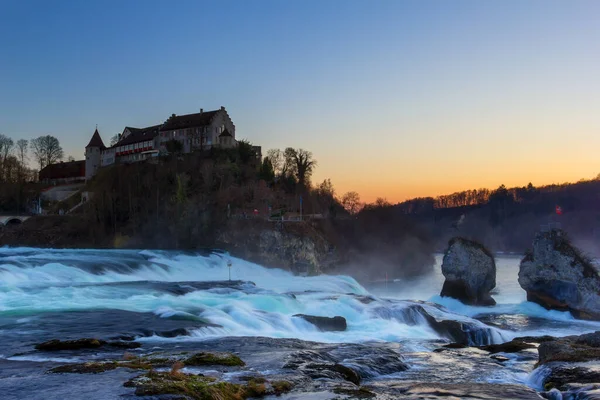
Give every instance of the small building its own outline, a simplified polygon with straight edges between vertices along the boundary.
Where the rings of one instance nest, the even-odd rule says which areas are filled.
[[[51,164],[43,168],[39,173],[39,181],[43,183],[54,185],[68,184],[84,182],[86,179],[86,160],[79,160],[81,161],[62,162]]]

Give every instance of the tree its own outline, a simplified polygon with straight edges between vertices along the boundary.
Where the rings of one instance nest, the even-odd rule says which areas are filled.
[[[70,162],[74,162],[75,160],[76,159],[72,156],[68,156],[67,161]]]
[[[14,143],[12,139],[4,135],[0,134],[0,179],[7,180],[6,172],[6,168],[7,160],[12,150]]]
[[[237,143],[237,150],[240,161],[244,164],[248,164],[251,160],[256,159],[256,153],[252,145],[249,141],[245,140],[239,140]]]
[[[360,197],[358,193],[354,191],[345,193],[342,198],[341,202],[344,208],[351,214],[357,214],[361,208]]]
[[[270,183],[274,181],[275,175],[274,169],[268,156],[263,159],[263,161],[259,171],[259,179],[261,179],[268,183]]]
[[[296,176],[296,166],[295,162],[296,150],[288,147],[284,150],[283,155],[283,166],[281,174],[282,177],[287,176]]]
[[[391,206],[391,203],[385,198],[378,197],[375,202],[374,205],[376,208],[382,208]]]
[[[24,139],[21,139],[16,142],[18,156],[19,160],[23,167],[25,166],[25,161],[27,157],[28,144],[29,144],[28,140]]]
[[[24,171],[26,167],[25,165],[25,161],[27,157],[28,142],[29,141],[25,139],[21,139],[16,142],[17,148],[17,154],[19,162],[19,180],[22,181],[24,180]]]
[[[267,151],[267,157],[271,164],[276,177],[279,177],[283,175],[283,171],[285,162],[283,154],[280,149],[271,149]]]
[[[317,161],[313,159],[312,153],[303,149],[294,150],[294,154],[293,158],[295,166],[295,170],[298,181],[301,186],[308,186],[310,183],[310,178],[317,164]]]
[[[40,167],[40,170],[49,165],[57,162],[62,159],[64,155],[63,150],[58,139],[50,135],[46,135],[31,140],[31,148],[34,156]]]
[[[330,179],[325,179],[322,183],[318,185],[317,189],[317,193],[321,196],[326,197],[335,198],[335,189]]]
[[[110,146],[113,146],[119,142],[120,138],[120,134],[115,134],[115,135],[111,137],[110,142]]]
[[[183,150],[183,145],[180,141],[173,139],[171,139],[165,143],[165,147],[169,153],[174,154],[178,154],[182,152]]]

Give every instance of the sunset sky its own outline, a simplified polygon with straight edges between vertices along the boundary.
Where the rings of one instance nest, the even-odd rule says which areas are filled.
[[[600,173],[600,1],[404,1],[296,0],[217,1],[150,1],[146,0],[58,1],[0,0],[0,132],[16,140],[50,134],[59,138],[67,154],[79,159],[97,124],[104,141],[127,126],[141,127],[161,123],[172,113],[186,114],[225,106],[236,125],[236,135],[264,148],[300,147],[311,150],[319,163],[312,182],[331,178],[339,194],[354,189],[368,202],[380,196],[394,202],[412,197],[442,194],[472,188],[557,183],[593,177]]]

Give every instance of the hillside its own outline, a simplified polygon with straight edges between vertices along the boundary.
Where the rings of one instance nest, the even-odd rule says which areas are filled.
[[[495,251],[507,251],[522,252],[529,248],[536,231],[547,224],[558,224],[571,235],[576,244],[592,255],[600,255],[600,248],[596,244],[600,235],[600,180],[589,180],[570,184],[554,185],[535,187],[531,184],[525,187],[507,189],[503,186],[495,190],[483,190],[461,192],[435,198],[420,198],[407,201],[389,208],[388,213],[400,212],[428,231],[435,240],[436,247],[439,251],[444,248],[449,238],[458,234],[484,243]],[[556,207],[560,208],[560,215],[556,211]]]

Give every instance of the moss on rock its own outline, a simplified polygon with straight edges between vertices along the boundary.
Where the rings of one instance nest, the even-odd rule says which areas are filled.
[[[201,352],[193,355],[183,361],[185,366],[199,366],[212,365],[235,366],[243,366],[245,365],[244,361],[237,356],[233,354],[229,353],[217,353]]]

